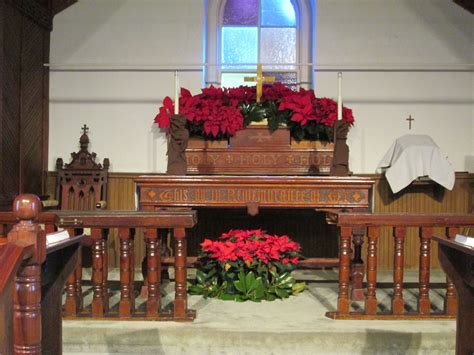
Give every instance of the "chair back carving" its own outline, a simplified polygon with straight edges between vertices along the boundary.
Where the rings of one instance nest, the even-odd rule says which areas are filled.
[[[108,171],[110,163],[108,158],[105,158],[102,165],[96,162],[96,153],[88,151],[89,139],[87,133],[88,129],[86,125],[82,128],[83,133],[80,139],[80,151],[71,153],[72,161],[68,164],[64,164],[62,159],[58,158],[56,162],[57,178],[56,194],[60,203],[60,208],[64,210],[95,210],[97,207],[102,208],[106,200]]]

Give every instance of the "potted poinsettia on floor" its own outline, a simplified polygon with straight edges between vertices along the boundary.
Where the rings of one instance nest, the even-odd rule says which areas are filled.
[[[195,281],[189,284],[188,290],[192,294],[228,300],[243,301],[249,300],[257,302],[264,300],[270,301],[287,298],[291,295],[296,295],[304,290],[306,284],[296,282],[292,273],[298,263],[300,247],[298,243],[293,241],[287,236],[270,235],[261,230],[232,230],[227,233],[222,234],[217,241],[206,240],[201,244],[202,250],[198,263],[198,267]]]

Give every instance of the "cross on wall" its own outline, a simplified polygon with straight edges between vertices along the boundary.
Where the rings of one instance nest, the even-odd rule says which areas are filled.
[[[409,121],[409,128],[411,131],[412,125],[412,121],[416,120],[410,116],[412,115],[409,115],[409,117],[405,119],[408,121]]]

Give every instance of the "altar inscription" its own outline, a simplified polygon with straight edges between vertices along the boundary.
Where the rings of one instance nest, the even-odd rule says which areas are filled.
[[[303,207],[356,208],[369,209],[370,199],[371,184],[352,178],[355,182],[341,182],[333,178],[312,178],[295,177],[291,178],[279,177],[256,177],[241,178],[220,176],[216,177],[194,177],[189,176],[178,178],[180,177],[163,177],[151,178],[145,182],[138,182],[140,189],[140,204],[152,206],[218,206],[229,207],[246,206],[253,204],[264,207]]]
[[[369,206],[369,197],[367,191],[360,189],[301,188],[295,187],[290,188],[254,187],[182,187],[168,188],[161,188],[157,187],[149,188],[143,188],[141,196],[142,202],[148,201],[164,206],[171,206],[175,205],[188,206],[216,205],[217,206],[230,205],[234,206],[239,205],[245,206],[250,203],[255,203],[262,206],[292,206],[296,207],[341,206],[341,205],[355,207]]]

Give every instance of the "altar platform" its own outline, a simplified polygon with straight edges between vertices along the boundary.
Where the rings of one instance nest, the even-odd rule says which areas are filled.
[[[281,301],[255,303],[251,302],[239,303],[209,299],[204,299],[200,296],[190,296],[188,300],[190,307],[197,310],[197,318],[191,323],[140,321],[63,321],[63,340],[64,354],[203,354],[299,354],[455,354],[455,321],[357,321],[331,320],[323,315],[328,311],[335,310],[337,298],[337,270],[296,270],[298,280],[305,280],[309,288],[301,295]],[[433,307],[442,308],[442,284],[446,281],[443,272],[432,272],[431,279],[439,288],[434,287],[430,292]],[[405,298],[410,302],[408,307],[416,307],[416,284],[418,273],[407,271],[405,277]],[[377,295],[381,302],[380,307],[390,307],[391,273],[380,273],[379,280],[382,286],[387,283]],[[174,285],[172,281],[164,287],[163,302],[169,302],[173,299]],[[89,302],[93,294],[85,285],[85,303]],[[118,300],[116,290],[112,290],[112,299]]]

